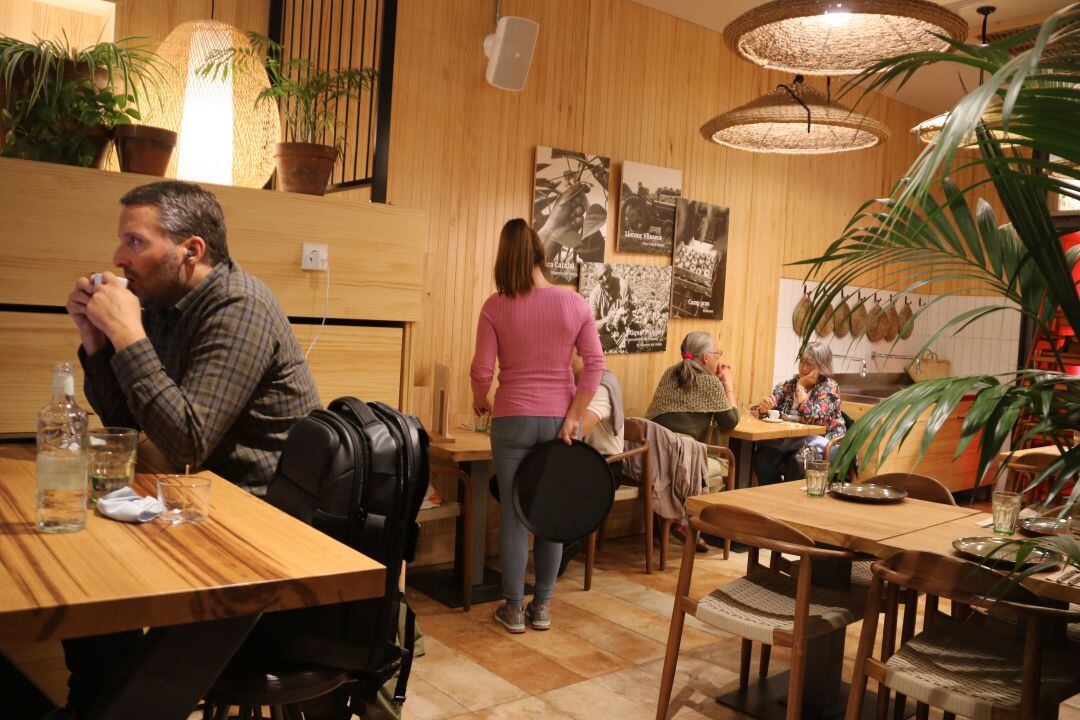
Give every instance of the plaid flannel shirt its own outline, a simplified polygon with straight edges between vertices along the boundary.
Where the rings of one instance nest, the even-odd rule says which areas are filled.
[[[85,372],[85,394],[104,424],[140,428],[176,467],[204,467],[256,494],[262,494],[274,471],[288,431],[293,423],[321,404],[312,377],[284,312],[269,289],[231,260],[220,264],[170,310],[142,312],[147,337],[115,353],[111,345],[88,357],[81,347],[78,353]]]

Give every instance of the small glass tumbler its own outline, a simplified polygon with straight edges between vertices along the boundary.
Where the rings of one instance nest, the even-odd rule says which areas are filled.
[[[995,491],[992,496],[993,529],[995,534],[1010,535],[1014,532],[1019,518],[1021,499],[1021,495],[1015,492],[1001,491]]]
[[[1071,536],[1080,542],[1080,515],[1074,515],[1069,520],[1069,528]]]
[[[490,413],[484,413],[474,416],[474,432],[485,433],[489,432],[490,420]]]
[[[185,475],[171,475],[160,478],[157,483],[158,497],[165,509],[161,516],[166,522],[177,525],[203,522],[208,519],[210,508],[210,479]]]
[[[805,469],[806,491],[807,496],[812,497],[823,497],[826,493],[829,484],[828,481],[830,469],[830,462],[823,460],[807,460]]]
[[[88,472],[91,498],[95,503],[100,497],[126,486],[131,486],[134,481],[139,433],[135,429],[119,427],[106,427],[89,430],[89,467]]]

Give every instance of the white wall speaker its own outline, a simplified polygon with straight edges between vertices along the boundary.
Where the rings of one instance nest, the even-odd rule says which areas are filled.
[[[484,42],[484,50],[489,59],[486,71],[486,81],[497,88],[513,91],[522,91],[527,79],[539,29],[539,24],[530,19],[511,16],[504,16],[498,19],[495,33],[487,36]]]

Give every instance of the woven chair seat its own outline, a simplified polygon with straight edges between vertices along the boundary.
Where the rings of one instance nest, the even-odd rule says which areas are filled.
[[[871,585],[873,577],[871,567],[873,561],[868,560],[864,561],[854,561],[851,565],[851,570],[850,583],[852,587],[857,586],[866,589]],[[793,577],[797,577],[800,561],[796,560],[791,563],[790,573]]]
[[[990,632],[985,628],[940,619],[934,627],[915,636],[886,662],[885,684],[895,691],[948,712],[978,720],[991,720],[993,705],[1019,709],[1023,658],[1022,642]],[[1080,666],[1065,652],[1044,651],[1040,703],[1056,705],[1080,689]]]
[[[752,641],[773,645],[775,630],[793,631],[796,606],[796,579],[775,571],[761,570],[750,574],[715,590],[699,602],[696,615],[699,620]],[[862,619],[866,598],[866,588],[854,588],[848,593],[814,586],[811,591],[807,636],[813,637],[841,629]]]

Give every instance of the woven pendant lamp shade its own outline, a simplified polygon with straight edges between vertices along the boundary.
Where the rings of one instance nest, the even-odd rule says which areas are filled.
[[[948,113],[941,113],[914,126],[911,130],[920,144],[927,145],[936,141],[948,119]],[[1008,133],[1003,130],[996,129],[992,131],[994,136],[1004,149],[1012,148]],[[978,149],[978,141],[976,133],[972,132],[965,137],[961,147]],[[996,113],[990,114],[984,113],[983,118],[992,128],[995,123],[1000,123],[1000,114]]]
[[[281,139],[279,112],[276,103],[269,100],[256,105],[256,96],[270,85],[261,65],[255,64],[230,73],[226,79],[199,76],[197,70],[213,52],[231,47],[251,47],[243,31],[224,23],[206,19],[180,24],[163,41],[157,51],[177,71],[165,70],[169,81],[160,92],[160,103],[153,99],[147,103],[146,123],[178,132],[180,137],[165,175],[191,181],[260,188],[264,186],[274,170],[273,146]]]
[[[724,31],[725,42],[733,52],[760,66],[795,74],[842,76],[857,74],[879,59],[911,52],[947,49],[947,44],[933,35],[945,35],[962,41],[968,33],[968,24],[959,16],[928,0],[775,0],[744,13],[729,24]]]
[[[721,145],[747,151],[789,154],[824,154],[871,148],[888,139],[890,132],[887,125],[837,104],[828,102],[823,94],[805,83],[798,82],[791,84],[791,94],[782,86],[755,100],[711,119],[702,126],[701,132],[706,139]],[[792,96],[792,92],[810,108],[810,126],[807,132],[807,110]]]

